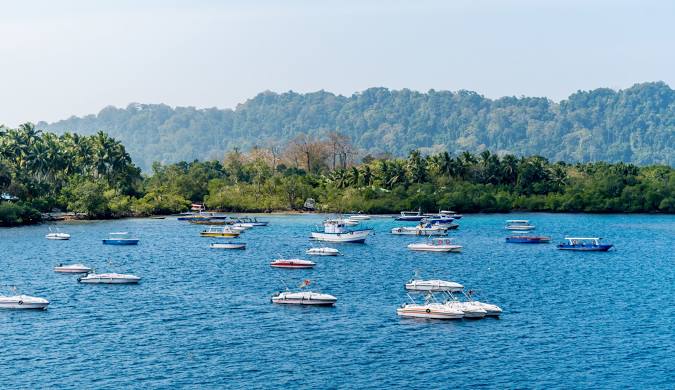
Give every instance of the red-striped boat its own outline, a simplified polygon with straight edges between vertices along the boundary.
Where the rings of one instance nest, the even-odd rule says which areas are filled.
[[[272,267],[283,268],[298,269],[309,268],[313,268],[316,263],[308,260],[296,259],[278,259],[271,262],[270,264]]]

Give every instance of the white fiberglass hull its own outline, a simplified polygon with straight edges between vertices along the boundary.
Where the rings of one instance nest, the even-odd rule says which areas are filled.
[[[272,297],[272,302],[276,304],[314,305],[317,306],[330,306],[336,304],[337,298],[328,294],[309,292],[283,292]]]
[[[535,226],[527,225],[523,225],[525,226],[508,226],[505,228],[506,230],[517,231],[525,231],[534,230],[535,228]]]
[[[70,235],[65,233],[51,233],[44,236],[49,240],[68,240],[70,239]]]
[[[370,233],[370,230],[365,230],[361,231],[356,231],[341,233],[333,233],[311,232],[311,238],[320,241],[330,242],[347,243],[364,243],[366,239]]]
[[[431,307],[423,305],[407,305],[403,307],[397,308],[397,315],[404,317],[413,318],[437,319],[444,320],[461,319],[465,316],[462,311],[455,310],[445,307]]]
[[[12,297],[0,297],[0,309],[25,309],[42,310],[46,309],[49,303],[46,299],[26,296],[14,296]]]
[[[461,252],[462,247],[458,245],[437,245],[415,244],[408,245],[408,249],[415,251],[439,252]]]
[[[308,255],[321,256],[337,256],[339,255],[339,251],[331,248],[321,248],[319,249],[310,249],[306,251],[307,256]]]
[[[447,229],[428,229],[406,228],[395,228],[391,230],[391,234],[400,235],[428,236],[447,236]]]
[[[54,271],[58,273],[87,273],[92,271],[92,269],[83,265],[79,264],[75,264],[77,265],[62,266],[58,266],[54,268]]]
[[[87,275],[77,279],[80,283],[91,284],[135,284],[139,282],[141,278],[133,275],[115,274],[97,274],[93,275]]]

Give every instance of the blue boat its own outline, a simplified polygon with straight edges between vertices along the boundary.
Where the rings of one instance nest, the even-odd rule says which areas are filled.
[[[412,211],[401,211],[399,217],[395,218],[396,221],[408,221],[419,222],[426,216],[422,214],[421,210],[420,210],[416,212]]]
[[[102,240],[103,244],[108,245],[138,245],[139,239],[131,237],[131,235],[127,232],[115,232],[109,233],[109,237]]]
[[[550,237],[542,236],[517,235],[516,235],[511,235],[513,236],[506,237],[506,243],[521,243],[530,244],[545,243],[549,243],[551,239]]]
[[[566,237],[567,242],[556,245],[559,250],[586,251],[600,251],[605,252],[614,246],[611,244],[600,244],[600,238],[586,238]]]

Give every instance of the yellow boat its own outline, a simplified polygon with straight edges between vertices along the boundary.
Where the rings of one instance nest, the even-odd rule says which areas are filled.
[[[211,227],[207,230],[205,230],[200,233],[200,236],[205,237],[222,237],[231,238],[238,237],[241,233],[224,227],[220,228],[215,227]]]

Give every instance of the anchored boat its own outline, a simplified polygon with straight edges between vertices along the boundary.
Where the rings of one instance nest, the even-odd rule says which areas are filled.
[[[79,283],[92,284],[135,284],[139,282],[141,278],[137,276],[129,274],[107,273],[102,274],[90,273],[77,279]]]
[[[284,291],[277,294],[272,297],[272,302],[276,304],[289,304],[306,305],[327,306],[331,306],[335,304],[337,300],[335,296],[328,294],[307,291],[299,292]]]
[[[132,237],[130,233],[126,232],[114,232],[109,234],[109,238],[102,240],[103,244],[110,245],[138,245],[139,239]]]
[[[212,249],[246,249],[246,243],[238,242],[228,242],[226,243],[212,243],[208,246]]]
[[[324,221],[324,232],[311,232],[311,238],[320,241],[346,243],[364,243],[366,239],[372,230],[371,228],[366,229],[352,230],[347,229],[343,221],[336,219],[331,219]]]
[[[54,268],[54,272],[61,273],[88,273],[92,271],[92,269],[91,268],[79,263],[78,264],[74,264],[66,265],[60,264]]]
[[[302,269],[309,268],[313,268],[317,263],[307,260],[297,259],[279,259],[273,260],[270,264],[270,266],[277,268]]]
[[[226,227],[210,227],[206,230],[200,232],[200,236],[205,237],[217,237],[232,238],[240,236],[240,232],[234,230]]]
[[[322,247],[318,248],[311,248],[306,251],[306,254],[310,255],[323,256],[338,256],[340,252],[337,249],[328,247]]]
[[[518,231],[527,231],[535,229],[535,226],[530,224],[528,220],[507,220],[506,223],[505,229],[507,230]]]
[[[49,304],[49,301],[43,298],[35,297],[24,295],[17,295],[13,296],[0,296],[0,309],[40,309],[45,310]]]
[[[399,217],[395,218],[395,220],[400,221],[416,221],[414,222],[420,221],[425,217],[420,210],[416,211],[401,211]]]
[[[414,243],[407,245],[408,249],[416,251],[443,252],[461,252],[462,246],[452,244],[451,239],[431,239],[426,242],[418,243]]]
[[[614,246],[611,244],[604,244],[600,243],[601,238],[582,238],[566,237],[567,242],[558,244],[557,248],[561,250],[584,251],[600,251],[604,252],[608,250]]]
[[[443,225],[422,224],[412,227],[399,227],[391,229],[391,234],[400,235],[432,236],[446,236],[449,229]]]
[[[505,241],[508,243],[524,243],[529,244],[546,243],[550,243],[551,238],[546,236],[542,236],[522,235],[519,234],[506,237]]]
[[[464,290],[464,286],[458,283],[450,281],[440,280],[429,280],[413,279],[406,283],[405,286],[406,290],[412,291],[439,292],[460,292]]]
[[[49,230],[50,232],[44,237],[50,240],[69,240],[71,237],[71,235],[67,233],[60,232],[58,228],[57,227],[53,232],[50,226]]]

